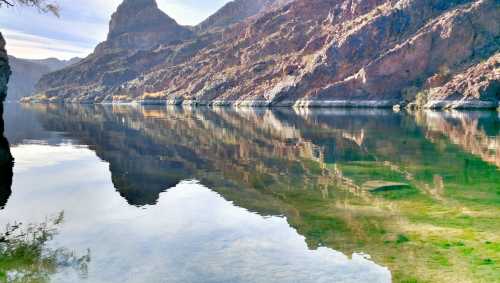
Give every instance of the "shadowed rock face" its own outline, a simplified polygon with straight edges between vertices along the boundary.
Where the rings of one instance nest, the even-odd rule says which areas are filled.
[[[0,34],[0,99],[2,103],[5,99],[7,94],[7,86],[11,72],[10,69],[8,62],[8,57],[5,49],[5,45],[6,43],[1,33]]]
[[[13,159],[10,150],[9,144],[7,140],[4,136],[3,103],[7,95],[7,86],[11,72],[8,63],[8,59],[5,47],[5,41],[0,32],[0,209],[4,207],[11,194],[11,190],[13,171]]]
[[[55,74],[41,81],[39,99],[80,101],[161,100],[176,103],[295,106],[390,106],[401,101],[406,90],[411,87],[427,88],[426,82],[446,69],[452,78],[496,54],[499,49],[500,24],[497,20],[500,14],[500,4],[494,0],[356,0],[312,0],[272,1],[233,1],[199,26],[204,32],[189,40],[125,58],[119,56],[109,59],[127,63],[114,65],[113,74],[121,74],[121,80],[105,80],[92,85],[96,80],[90,79],[83,83],[72,84],[81,72],[76,71],[71,77],[66,74]],[[456,96],[447,99],[461,99],[467,91],[463,90]],[[499,102],[495,95],[493,104]],[[119,33],[112,31],[112,37]]]

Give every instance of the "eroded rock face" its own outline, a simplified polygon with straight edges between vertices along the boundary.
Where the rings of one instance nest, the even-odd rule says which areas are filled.
[[[431,108],[480,108],[489,107],[493,108],[497,107],[500,99],[500,53],[498,53],[487,60],[479,63],[454,76],[449,82],[440,87],[435,88],[431,90],[431,100],[426,107]]]
[[[490,57],[499,51],[500,21],[500,3],[496,0],[313,0],[274,1],[247,1],[245,5],[256,5],[251,17],[232,9],[241,1],[235,1],[207,20],[206,24],[224,30],[216,33],[202,32],[192,39],[130,56],[125,59],[118,54],[107,54],[116,62],[108,79],[95,84],[91,76],[87,81],[92,83],[87,85],[66,83],[64,77],[74,80],[82,73],[53,75],[50,80],[43,80],[40,89],[41,99],[62,99],[76,101],[116,101],[120,100],[165,101],[172,103],[223,105],[284,106],[391,106],[401,101],[405,90],[410,87],[425,88],[430,77],[433,87],[448,83],[448,76],[438,76],[442,69],[450,70],[450,78],[470,67],[471,63]],[[232,24],[238,17],[225,17],[220,15],[246,15],[245,21]],[[118,73],[119,80],[113,81]]]
[[[182,45],[193,37],[192,31],[186,27],[181,26],[158,8],[155,0],[125,0],[113,15],[110,24],[110,31],[106,41],[98,45],[92,54],[77,64],[63,70],[46,75],[38,82],[37,89],[42,90],[41,100],[57,101],[68,100],[78,96],[78,101],[92,103],[102,101],[114,88],[125,82],[136,78],[156,64],[167,61],[167,57],[175,53],[180,57],[183,53]],[[156,48],[163,45],[163,48]],[[182,43],[178,46],[174,45]]]
[[[13,173],[13,159],[8,141],[4,136],[3,103],[7,95],[7,86],[11,72],[8,62],[8,57],[5,48],[5,40],[0,32],[0,210],[2,210],[11,194],[11,189]]]
[[[8,58],[7,53],[5,49],[5,45],[6,43],[1,33],[0,34],[0,102],[4,101],[7,95],[7,86],[11,72],[10,69],[8,62]]]

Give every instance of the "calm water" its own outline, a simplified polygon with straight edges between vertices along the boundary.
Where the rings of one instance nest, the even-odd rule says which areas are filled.
[[[57,259],[52,267],[31,269],[40,279],[53,282],[500,282],[500,120],[498,112],[427,112],[411,115],[378,110],[326,110],[206,109],[120,106],[32,105],[6,104],[6,135],[15,159],[12,192],[1,192],[0,225],[16,223],[44,223],[56,215],[63,215],[63,221],[56,225],[54,238],[44,245],[45,254],[61,250],[85,261]],[[8,275],[13,278],[27,271],[12,269]]]

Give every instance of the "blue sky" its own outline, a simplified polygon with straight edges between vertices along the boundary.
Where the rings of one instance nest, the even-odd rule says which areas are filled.
[[[61,18],[46,14],[41,14],[33,9],[16,7],[12,8],[3,7],[0,11],[0,29],[7,41],[7,47],[9,54],[22,58],[38,59],[52,57],[63,59],[68,59],[76,56],[83,57],[90,53],[97,44],[106,38],[110,16],[122,0],[58,0],[57,2],[61,8]],[[161,9],[182,25],[194,25],[200,22],[225,4],[228,0],[157,0]]]

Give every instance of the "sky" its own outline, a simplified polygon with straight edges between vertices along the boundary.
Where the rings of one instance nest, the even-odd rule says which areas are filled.
[[[0,30],[6,39],[8,53],[19,58],[38,59],[53,57],[61,59],[69,59],[75,57],[84,57],[90,53],[98,43],[105,40],[108,30],[108,25],[111,15],[115,10],[122,0],[57,0],[61,10],[59,18],[49,14],[41,14],[35,9],[16,7],[12,8],[2,7],[0,11]],[[159,7],[166,13],[182,25],[194,25],[202,21],[231,0],[157,0]]]

